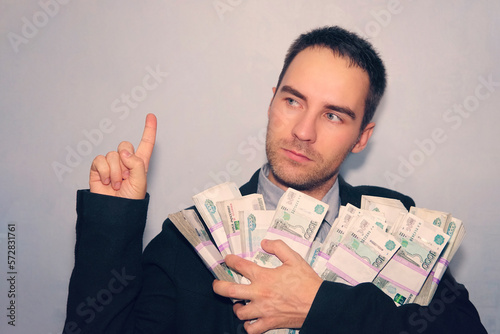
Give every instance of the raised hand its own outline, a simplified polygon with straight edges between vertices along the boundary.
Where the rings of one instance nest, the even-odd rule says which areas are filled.
[[[148,114],[146,118],[145,126],[141,141],[135,153],[134,146],[129,142],[124,141],[119,144],[117,151],[111,151],[104,156],[100,155],[93,160],[90,171],[89,182],[91,192],[106,195],[134,199],[144,199],[146,194],[147,186],[147,173],[150,160],[153,150],[155,142],[157,126],[157,120],[154,114]]]
[[[245,305],[239,303],[235,304],[233,308],[236,315],[240,320],[247,320],[243,326],[249,334],[262,333],[270,329],[279,328],[301,328],[322,282],[322,280],[299,254],[294,251],[281,240],[263,240],[261,246],[266,252],[277,256],[283,264],[275,269],[264,268],[252,262],[235,255],[228,255],[225,259],[226,264],[240,273],[252,282],[248,285],[215,280],[213,284],[214,292],[227,297],[250,301]]]

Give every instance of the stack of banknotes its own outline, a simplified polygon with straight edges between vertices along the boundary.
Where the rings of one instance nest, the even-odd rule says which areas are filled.
[[[462,221],[445,212],[413,207],[408,211],[399,200],[363,195],[360,209],[350,204],[340,207],[339,213],[323,243],[314,240],[330,206],[290,187],[281,198],[275,210],[267,210],[261,194],[242,196],[234,182],[225,182],[202,192],[192,197],[197,210],[183,210],[168,216],[190,243],[217,279],[242,283],[250,283],[247,279],[226,266],[223,259],[227,254],[235,254],[252,261],[264,267],[273,268],[282,264],[278,258],[263,251],[259,243],[264,239],[281,239],[304,258],[322,279],[354,286],[360,283],[371,282],[392,298],[397,306],[412,303],[428,305],[434,294],[441,278],[465,236],[465,229]],[[271,333],[299,333],[295,331],[275,330]]]

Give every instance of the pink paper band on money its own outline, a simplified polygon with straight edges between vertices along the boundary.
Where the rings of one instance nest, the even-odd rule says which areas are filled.
[[[416,266],[405,259],[401,257],[396,254],[395,256],[394,254],[393,260],[400,263],[418,273],[422,275],[423,276],[427,277],[428,273],[420,267]]]
[[[339,247],[343,249],[351,255],[357,259],[362,263],[371,269],[378,273],[381,270],[373,266],[368,262],[357,254],[351,250],[346,246],[343,244],[339,244]]]
[[[200,254],[203,260],[210,269],[212,270],[218,265],[225,261],[221,260],[223,259],[217,260],[218,259],[213,259],[213,256],[211,256],[212,252],[217,252],[212,242],[208,241],[206,241],[199,244],[195,247],[196,251]],[[211,259],[215,260],[212,263]]]
[[[210,269],[212,269],[212,270],[218,265],[224,262],[223,260],[218,260],[220,261],[216,261],[214,264],[210,265]]]
[[[438,262],[435,267],[435,269],[433,272],[433,277],[432,281],[437,284],[441,283],[440,282],[440,279],[446,270],[450,262],[443,258],[439,258]]]
[[[391,284],[395,285],[395,286],[407,291],[416,296],[417,294],[418,296],[418,292],[416,292],[405,286],[391,279],[386,276],[379,274],[379,277],[385,280],[390,282]]]
[[[440,280],[439,278],[435,277],[435,272],[434,270],[430,272],[429,276],[433,277],[432,278],[432,282],[437,283],[435,284],[439,284]]]
[[[347,281],[353,286],[354,286],[360,283],[348,275],[338,268],[334,266],[330,263],[328,262],[326,265],[327,268],[335,273],[343,279]]]
[[[319,251],[318,256],[323,258],[327,260],[331,259],[329,258],[331,257],[327,254],[321,251]]]
[[[448,262],[445,258],[440,257],[438,261],[439,262],[443,264],[444,264],[447,268],[449,264],[449,260]]]
[[[214,231],[219,229],[223,227],[223,223],[221,222],[218,223],[213,226],[209,228],[210,232],[213,233]]]
[[[197,245],[195,248],[197,252],[200,252],[201,249],[206,247],[210,245],[213,245],[212,242],[208,241],[204,241],[206,242],[203,242]]]
[[[310,247],[312,244],[312,242],[296,236],[292,234],[279,230],[273,228],[269,228],[268,231],[269,232],[282,236],[286,237],[286,238],[290,239],[307,246]]]
[[[227,241],[225,242],[219,246],[218,247],[219,251],[221,251],[221,252],[226,249],[229,248],[229,242]]]
[[[241,236],[240,235],[240,231],[236,231],[238,232],[231,233],[227,235],[228,238],[237,237]]]

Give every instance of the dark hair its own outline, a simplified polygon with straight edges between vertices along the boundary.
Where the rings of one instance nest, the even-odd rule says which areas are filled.
[[[285,58],[283,67],[278,79],[277,90],[290,64],[298,53],[309,47],[324,47],[329,49],[336,55],[347,58],[350,62],[350,66],[355,66],[360,68],[367,72],[370,82],[369,91],[365,101],[365,107],[364,114],[361,126],[361,131],[370,122],[383,95],[386,85],[386,79],[385,68],[381,59],[370,43],[355,34],[337,26],[314,29],[299,36],[290,47]]]

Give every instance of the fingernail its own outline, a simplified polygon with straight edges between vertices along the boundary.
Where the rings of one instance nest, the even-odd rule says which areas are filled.
[[[102,182],[107,185],[108,184],[110,183],[110,178],[107,178]]]
[[[113,188],[116,190],[119,190],[121,186],[121,182],[117,182],[115,183]]]
[[[122,154],[126,157],[130,157],[131,155],[131,153],[129,151],[125,150],[121,151],[124,152]]]

